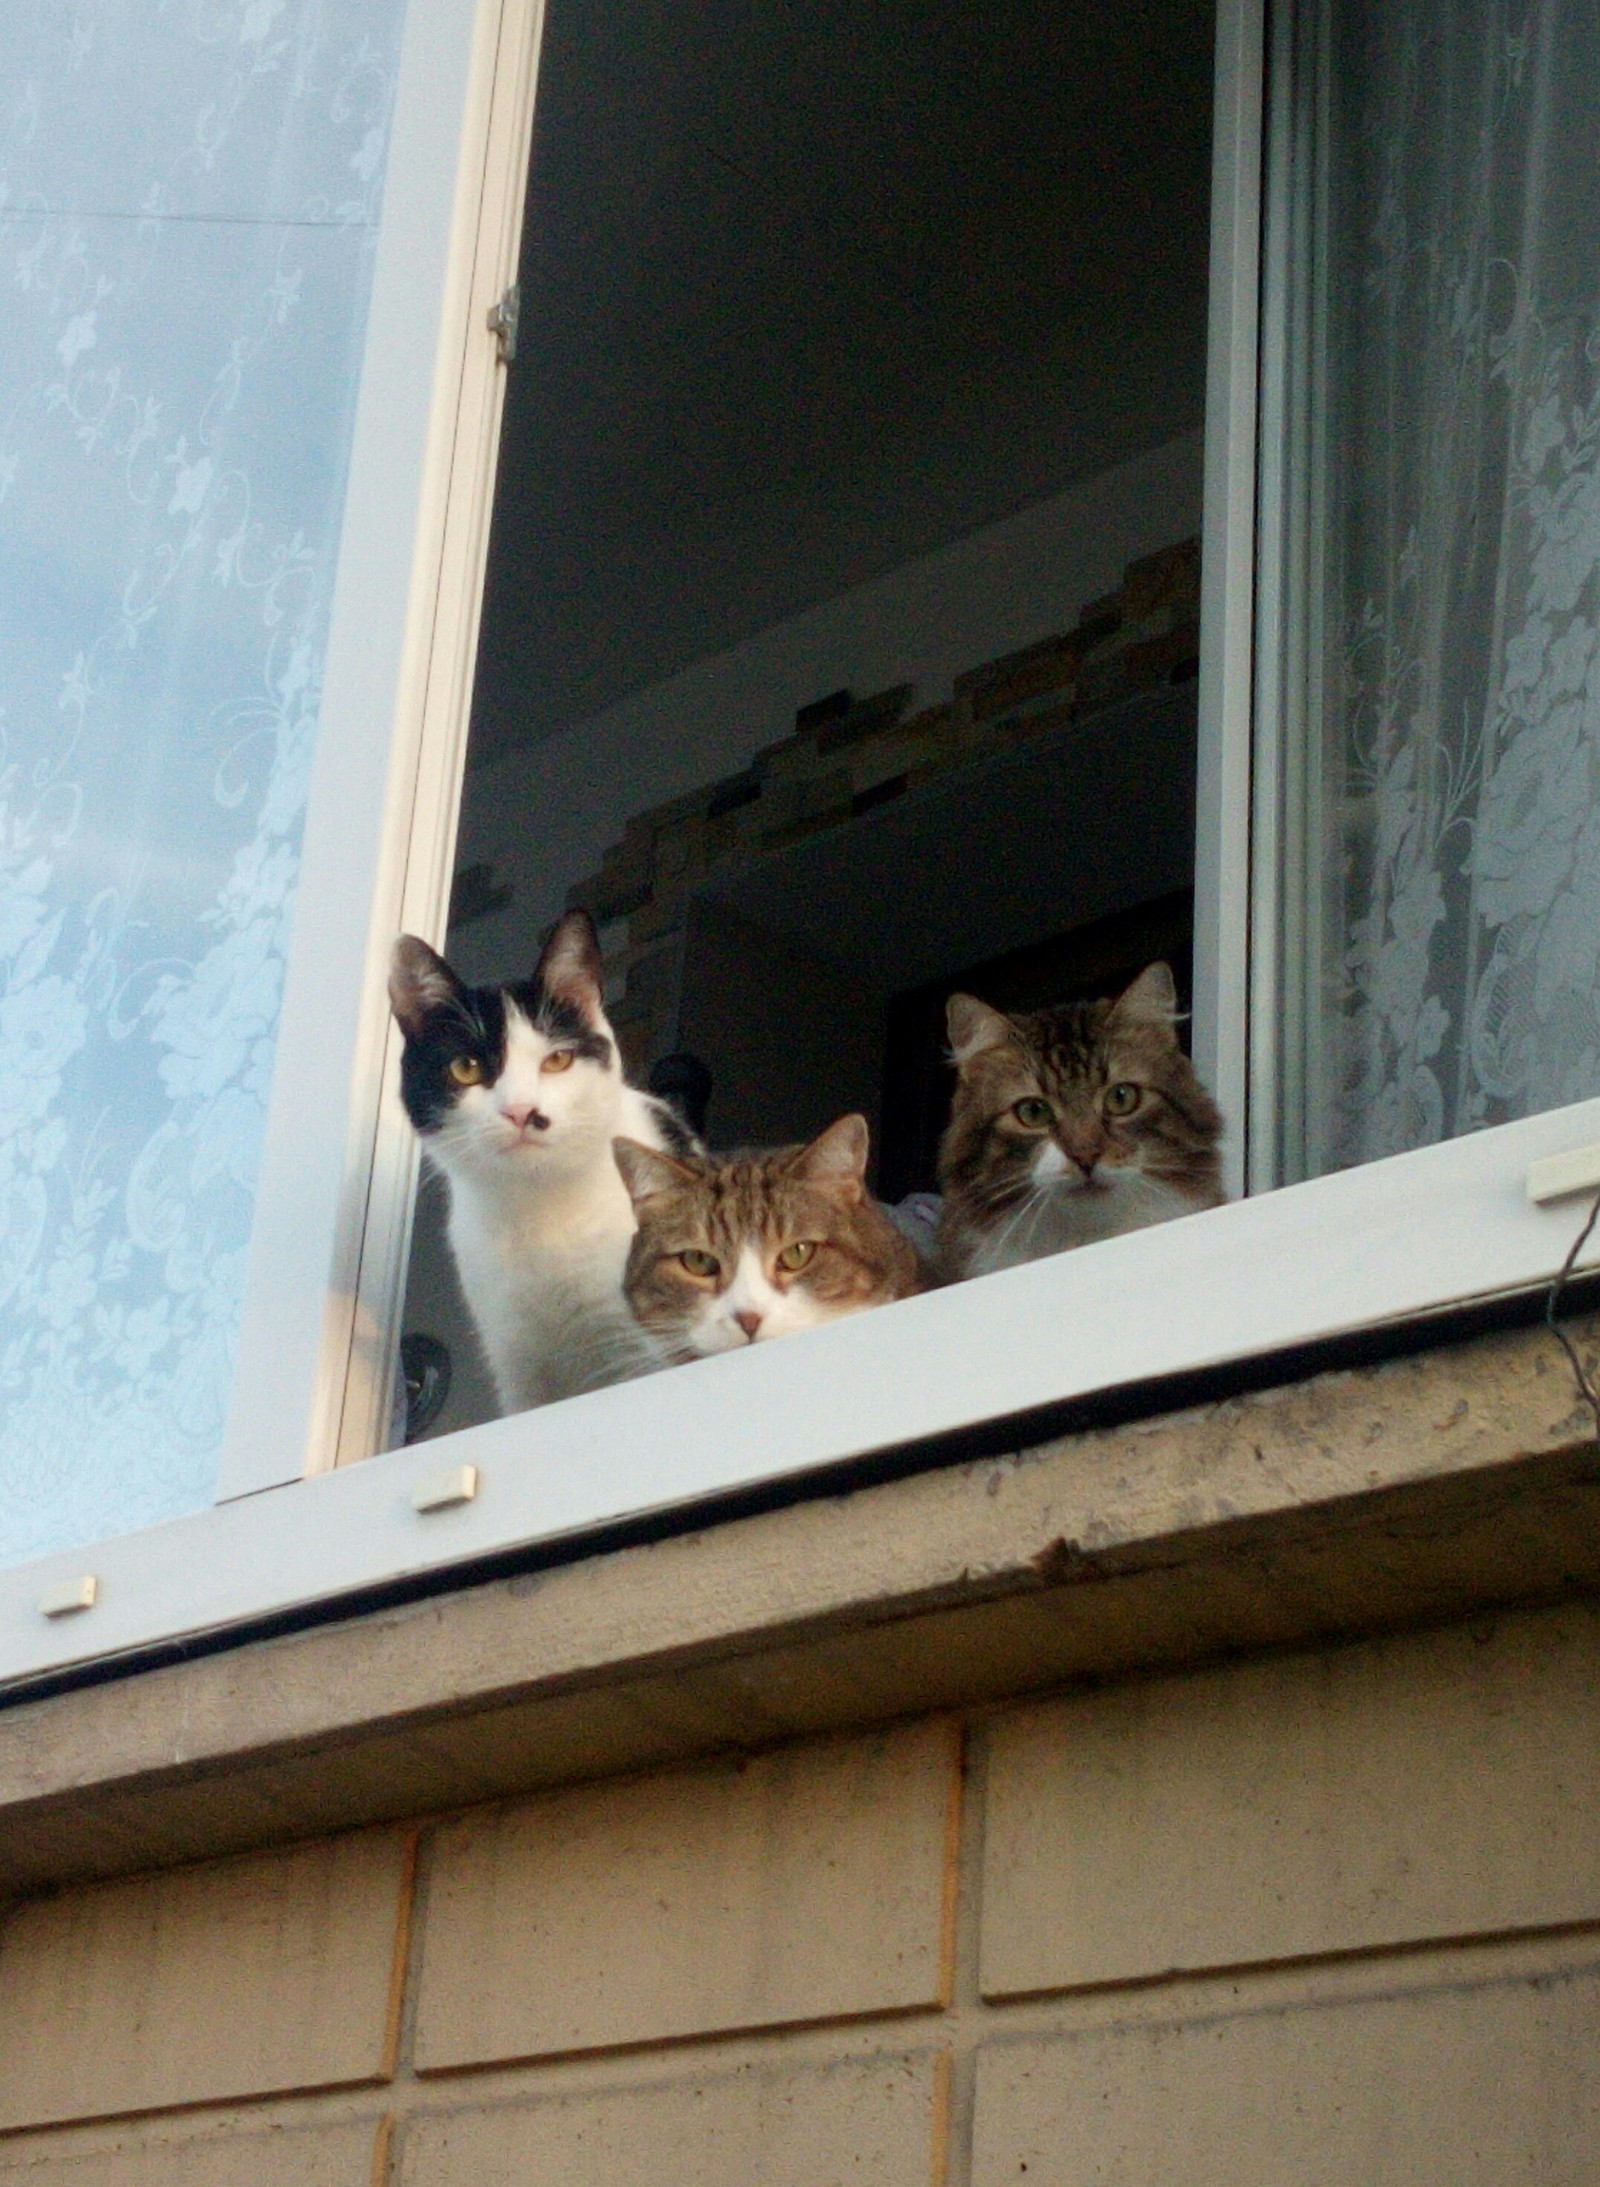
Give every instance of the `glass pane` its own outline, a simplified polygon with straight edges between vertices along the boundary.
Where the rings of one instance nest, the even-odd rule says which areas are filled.
[[[205,7],[83,0],[7,11],[0,26],[0,276],[0,1102],[0,1561],[22,1559],[164,1518],[210,1500],[218,1459],[293,894],[404,0],[214,0]]]
[[[1283,1167],[1291,1174],[1320,1172],[1550,1108],[1600,1091],[1600,172],[1600,9],[1576,0],[1320,0],[1302,11],[1278,114],[1286,377],[1281,425],[1289,472],[1283,562],[1290,589],[1282,654],[1287,780]]]

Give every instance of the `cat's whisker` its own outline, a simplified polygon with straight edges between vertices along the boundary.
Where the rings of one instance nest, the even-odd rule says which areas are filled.
[[[906,1296],[926,1286],[916,1247],[863,1187],[869,1145],[865,1119],[849,1115],[806,1146],[662,1162],[621,1143],[616,1154],[635,1197],[639,1224],[624,1281],[624,1294],[639,1321],[675,1360],[704,1358],[807,1329]]]
[[[659,1102],[625,1083],[602,1002],[603,966],[597,935],[587,912],[571,912],[557,924],[531,980],[501,987],[467,987],[435,952],[414,937],[402,937],[393,954],[389,995],[404,1035],[401,1095],[429,1159],[429,1189],[448,1191],[447,1232],[462,1292],[489,1366],[503,1412],[514,1411],[637,1375],[661,1364],[658,1352],[623,1304],[620,1281],[636,1222],[612,1149],[619,1135],[665,1150],[684,1141],[683,1127]],[[516,1126],[538,1114],[535,1136]]]
[[[1152,965],[1118,999],[1011,1017],[968,996],[951,997],[949,1023],[958,1090],[939,1158],[944,1199],[932,1278],[911,1235],[865,1192],[868,1128],[859,1114],[842,1118],[807,1146],[709,1158],[666,1107],[625,1084],[602,1002],[603,965],[593,921],[576,911],[557,924],[531,981],[500,988],[465,986],[427,944],[404,936],[392,958],[390,996],[405,1037],[401,1091],[431,1160],[426,1190],[449,1189],[448,1233],[462,1288],[507,1411],[805,1328],[923,1289],[928,1282],[1001,1269],[1218,1201],[1220,1117],[1172,1034],[1176,998],[1167,966]],[[1108,1160],[1114,1190],[1074,1192],[1070,1164],[1048,1150],[1050,1132],[1088,1168]]]
[[[1036,1183],[1022,1199],[996,1239],[994,1251],[1002,1251],[1016,1236],[1019,1243],[1026,1243],[1030,1240],[1039,1215],[1050,1196],[1050,1186]]]
[[[939,1173],[943,1197],[938,1252],[943,1271],[956,1278],[993,1271],[1220,1203],[1222,1196],[1219,1156],[1223,1119],[1176,1040],[1177,996],[1169,966],[1155,962],[1115,997],[1011,1014],[962,993],[949,997],[947,1024],[957,1080],[950,1125],[941,1143]],[[1073,1191],[1070,1168],[1058,1162],[1056,1179],[1033,1176],[1045,1130],[1074,1155],[1105,1190]]]

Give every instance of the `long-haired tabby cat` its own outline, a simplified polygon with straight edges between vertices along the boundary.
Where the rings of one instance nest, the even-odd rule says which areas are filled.
[[[1219,1149],[1224,1119],[1178,1043],[1176,994],[1170,969],[1159,962],[1147,968],[1120,996],[1010,1016],[964,993],[949,997],[946,1020],[958,1079],[938,1162],[943,1199],[937,1252],[940,1269],[950,1280],[988,1273],[1222,1202]]]
[[[628,1257],[623,1290],[636,1319],[672,1361],[681,1363],[803,1329],[919,1292],[929,1284],[916,1250],[865,1189],[868,1131],[864,1117],[849,1114],[808,1144],[761,1152],[714,1155],[667,1154],[622,1137],[615,1144],[615,1160],[634,1202],[638,1226]]]
[[[488,1359],[503,1412],[523,1409],[661,1365],[623,1301],[620,1282],[634,1228],[633,1206],[612,1157],[611,1142],[620,1131],[654,1148],[692,1152],[696,1143],[667,1106],[624,1083],[613,1034],[603,1012],[600,950],[589,914],[576,910],[555,927],[531,980],[507,986],[466,986],[427,943],[402,935],[393,948],[389,997],[405,1036],[401,1092],[412,1123],[450,1187],[449,1237],[463,1293]]]

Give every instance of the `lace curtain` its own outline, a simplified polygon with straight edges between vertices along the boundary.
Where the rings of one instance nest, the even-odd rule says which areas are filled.
[[[404,0],[49,0],[0,10],[0,960],[0,1562],[21,1559],[162,1519],[210,1500],[219,1457],[310,759]]]
[[[1306,761],[1299,818],[1304,927],[1290,926],[1290,1046],[1298,1007],[1304,1145],[1288,1164],[1316,1173],[1600,1093],[1600,11],[1583,0],[1328,0],[1300,29],[1295,300],[1302,427],[1294,454],[1303,677],[1290,696],[1290,744]]]

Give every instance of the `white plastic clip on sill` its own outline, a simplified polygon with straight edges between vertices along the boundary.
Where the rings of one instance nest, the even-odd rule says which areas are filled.
[[[1600,1190],[1600,1141],[1544,1158],[1530,1165],[1526,1178],[1526,1192],[1530,1202],[1541,1205],[1578,1193]]]
[[[454,1507],[475,1500],[479,1485],[479,1468],[469,1464],[455,1467],[426,1479],[414,1489],[411,1500],[414,1510],[423,1514]]]
[[[41,1615],[50,1619],[65,1617],[94,1607],[98,1597],[98,1579],[96,1575],[86,1574],[62,1583],[50,1590],[40,1601],[38,1607]]]

